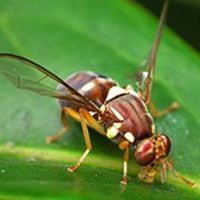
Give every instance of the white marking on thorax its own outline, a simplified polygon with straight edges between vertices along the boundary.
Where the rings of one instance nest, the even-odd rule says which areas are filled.
[[[122,94],[127,94],[128,92],[124,89],[118,86],[114,86],[110,88],[108,94],[106,98],[106,102],[115,97]]]
[[[103,113],[104,113],[104,112],[106,108],[107,107],[103,104],[100,108],[99,110]]]
[[[115,108],[111,107],[110,108],[115,116],[121,121],[124,121],[124,118]]]
[[[89,111],[90,115],[93,116],[98,112]]]
[[[95,87],[95,83],[92,81],[91,81],[87,83],[81,87],[80,91],[82,92],[86,92],[93,89]]]
[[[156,128],[154,123],[153,125],[152,123],[151,130],[153,134],[153,136],[156,132]]]
[[[126,86],[125,89],[128,93],[139,98],[139,96],[132,86],[130,84]]]
[[[110,139],[115,138],[113,137],[117,136],[118,132],[118,129],[114,126],[112,126],[108,128],[107,131],[106,136]]]
[[[114,124],[107,129],[107,133],[106,134],[109,139],[112,139],[117,136],[117,135],[119,131],[120,126],[121,128],[122,123],[118,122],[120,123],[112,123]]]
[[[126,132],[124,136],[129,142],[133,143],[135,140],[135,138],[131,132]]]
[[[120,129],[122,125],[122,123],[120,122],[116,122],[112,124],[118,129]]]

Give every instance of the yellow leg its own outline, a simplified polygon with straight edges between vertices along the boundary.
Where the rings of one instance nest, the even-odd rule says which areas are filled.
[[[46,142],[47,144],[54,143],[61,139],[64,135],[66,133],[67,129],[66,127],[63,127],[60,131],[53,135],[49,136],[46,138]]]
[[[197,185],[196,183],[191,180],[190,180],[183,176],[175,170],[173,163],[173,161],[169,158],[167,159],[165,159],[164,162],[166,166],[166,169],[170,169],[176,178],[179,180],[192,187],[196,187]]]
[[[153,117],[160,117],[166,115],[166,114],[175,110],[179,108],[180,108],[180,106],[177,102],[173,102],[170,106],[165,109],[161,111],[158,111],[153,103],[154,102],[150,102],[149,106],[150,110],[151,113]]]
[[[65,107],[62,111],[61,115],[61,119],[64,126],[64,128],[59,132],[55,135],[48,137],[47,140],[48,143],[56,142],[58,140],[63,136],[66,131],[68,127],[68,124],[65,117],[68,116],[69,116],[75,119],[76,120],[81,122],[82,129],[85,142],[86,146],[86,149],[79,160],[78,160],[77,164],[73,166],[68,168],[68,170],[72,172],[76,170],[84,160],[87,156],[92,148],[92,146],[91,144],[88,130],[87,125],[94,129],[98,132],[102,134],[102,135],[106,135],[106,134],[103,128],[96,119],[92,117],[88,111],[82,108],[80,109],[79,113],[74,110],[70,108]]]
[[[73,172],[78,169],[78,168],[85,159],[89,153],[92,148],[92,144],[91,143],[89,134],[86,121],[85,116],[86,111],[84,109],[80,109],[79,113],[80,117],[81,124],[82,128],[83,135],[86,147],[85,151],[84,152],[78,161],[75,165],[68,168],[68,171]]]
[[[65,108],[62,109],[61,114],[61,120],[64,127],[57,133],[51,136],[47,137],[46,142],[47,144],[56,142],[63,137],[66,132],[68,128],[68,124],[66,118],[67,115],[77,120],[78,121],[80,121],[80,118],[79,113],[74,110],[70,108],[65,107]]]
[[[124,150],[123,163],[123,174],[121,182],[122,185],[127,185],[128,177],[127,179],[128,175],[128,167],[129,153],[129,148],[130,150],[129,145],[128,143]]]
[[[92,128],[101,134],[105,136],[106,134],[104,130],[104,129],[94,117],[92,117],[88,111],[84,109],[81,109],[83,115],[85,119],[87,124]]]
[[[67,169],[71,172],[74,172],[81,164],[85,159],[91,150],[92,149],[92,145],[90,139],[88,130],[87,125],[94,129],[98,132],[102,134],[102,135],[106,135],[103,128],[95,118],[93,118],[87,110],[83,108],[81,108],[79,112],[79,116],[80,120],[79,121],[81,122],[82,130],[86,147],[85,151],[84,152],[76,164],[76,165],[70,167]]]

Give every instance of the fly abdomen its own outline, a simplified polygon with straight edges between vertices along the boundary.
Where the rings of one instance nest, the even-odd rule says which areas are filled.
[[[69,83],[69,85],[91,101],[98,107],[100,108],[100,106],[104,103],[108,93],[109,89],[114,86],[118,84],[117,83],[113,81],[113,80],[101,75],[91,72],[80,72],[73,74],[70,76],[65,80],[68,85]],[[79,107],[71,102],[66,100],[59,100],[61,107],[70,107],[76,110],[79,110]],[[58,89],[59,91],[63,91],[66,89],[61,85],[59,85]]]

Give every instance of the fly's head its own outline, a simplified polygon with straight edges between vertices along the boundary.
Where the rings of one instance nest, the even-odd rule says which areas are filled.
[[[160,170],[161,176],[161,181],[165,182],[164,181],[166,177],[166,171],[167,167],[166,162],[167,157],[170,151],[171,143],[170,139],[166,135],[160,134],[159,134],[152,137],[142,140],[138,145],[136,149],[134,154],[136,162],[141,166],[141,170],[138,175],[139,175],[139,179],[147,183],[152,183],[157,172]],[[163,167],[160,169],[160,166]]]

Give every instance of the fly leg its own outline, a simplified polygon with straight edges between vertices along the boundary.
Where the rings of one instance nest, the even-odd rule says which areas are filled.
[[[176,102],[174,102],[169,106],[163,110],[159,111],[158,111],[152,101],[149,103],[149,105],[150,111],[153,117],[160,117],[165,115],[170,112],[174,111],[179,108],[180,108],[180,105]]]
[[[78,161],[75,165],[68,168],[68,171],[73,172],[78,168],[85,159],[91,150],[92,149],[92,145],[91,143],[89,134],[87,125],[88,125],[96,130],[100,133],[104,135],[105,135],[105,133],[103,129],[100,124],[96,121],[96,119],[92,117],[88,111],[82,108],[79,111],[80,120],[82,128],[83,135],[86,147],[85,151],[84,152]]]
[[[47,144],[56,142],[63,137],[66,132],[68,128],[68,123],[66,119],[67,114],[69,116],[70,116],[78,121],[80,121],[80,117],[78,113],[74,110],[70,108],[64,107],[61,112],[61,121],[63,125],[63,127],[60,131],[55,134],[51,136],[47,137],[46,142],[49,143]]]
[[[125,141],[123,141],[119,144],[119,148],[123,150],[124,150],[123,161],[123,175],[121,180],[121,184],[123,185],[127,185],[128,177],[128,168],[129,152],[130,148],[129,146],[129,142]]]
[[[83,135],[86,147],[85,151],[84,152],[78,161],[75,165],[68,168],[68,171],[73,172],[76,170],[77,170],[77,169],[85,159],[89,153],[92,148],[92,144],[91,143],[89,134],[87,126],[86,121],[83,114],[82,110],[81,108],[79,112],[80,118],[82,129]]]
[[[104,130],[104,129],[96,119],[92,116],[91,115],[87,110],[82,108],[81,111],[86,121],[87,125],[94,129],[95,130],[99,133],[104,136],[106,136],[106,134]]]
[[[169,0],[165,0],[163,8],[161,14],[157,31],[153,45],[148,59],[147,62],[147,67],[146,72],[142,75],[144,75],[144,84],[145,84],[144,88],[145,89],[141,88],[140,93],[141,93],[141,97],[143,100],[147,105],[149,104],[151,100],[151,96],[153,81],[155,69],[156,59],[158,51],[158,49],[161,37],[164,24],[167,13],[168,8]]]
[[[62,129],[55,134],[47,137],[46,139],[46,143],[48,144],[53,143],[55,143],[63,137],[67,130],[67,127],[64,126]]]
[[[183,176],[175,170],[173,163],[174,162],[170,159],[165,159],[164,162],[166,170],[168,170],[168,169],[172,171],[173,175],[180,181],[181,181],[190,186],[194,188],[198,185],[197,184],[191,180],[190,180]]]

